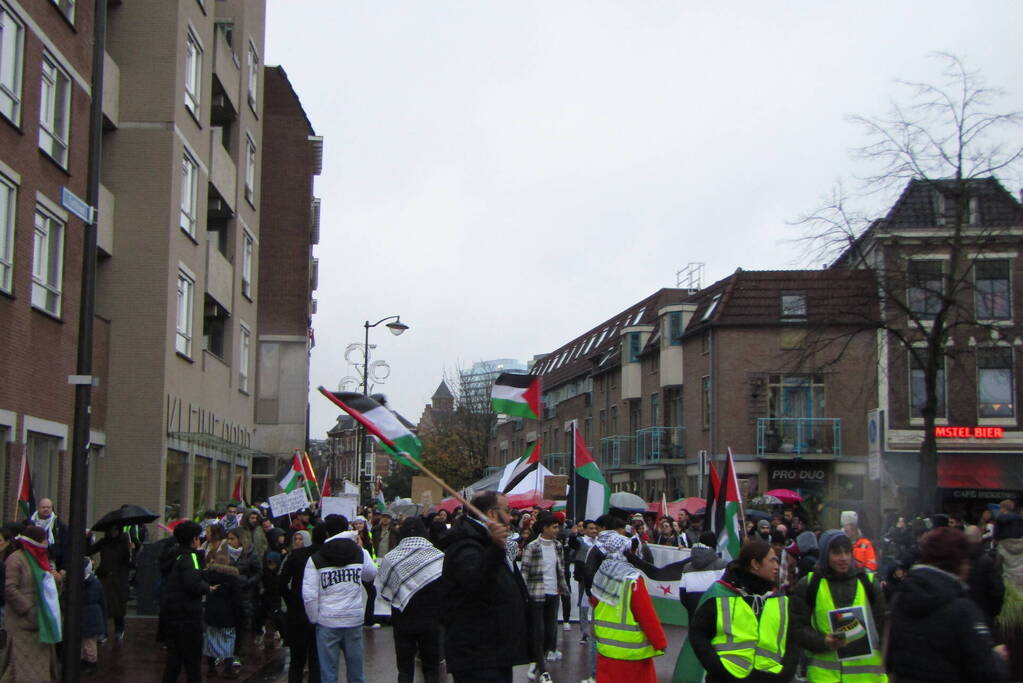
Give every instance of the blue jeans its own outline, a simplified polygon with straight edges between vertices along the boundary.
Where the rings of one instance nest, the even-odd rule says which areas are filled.
[[[362,626],[334,628],[316,625],[316,642],[322,683],[339,683],[338,670],[339,654],[344,653],[347,683],[365,683],[363,668],[363,641]]]

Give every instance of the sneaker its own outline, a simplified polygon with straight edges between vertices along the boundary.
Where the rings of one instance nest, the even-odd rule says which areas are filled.
[[[549,672],[544,671],[538,678],[539,683],[553,683],[553,680]]]
[[[588,635],[584,633],[581,637],[578,642],[581,644],[585,644],[588,643]]]
[[[125,637],[125,633],[124,631],[120,631],[115,633],[115,636],[116,640],[120,641],[124,641]]]
[[[595,677],[590,677],[581,680],[580,683],[596,683],[596,681]]]
[[[571,630],[571,625],[570,623],[566,621],[563,625],[563,630],[567,632]]]
[[[382,625],[379,623],[373,623],[370,628],[373,629],[378,629],[382,628]]]
[[[537,673],[537,668],[535,662],[530,664],[530,667],[527,673],[527,678],[532,681],[536,679],[538,674]]]
[[[545,654],[545,661],[551,662],[554,661],[554,655],[553,651],[547,651]]]

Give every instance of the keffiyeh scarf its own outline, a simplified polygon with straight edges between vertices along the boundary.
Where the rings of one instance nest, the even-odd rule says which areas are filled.
[[[601,532],[597,537],[596,546],[604,553],[605,557],[594,578],[592,589],[593,595],[599,600],[613,606],[620,600],[625,582],[640,575],[640,571],[628,563],[623,552],[629,547],[631,539],[609,530]]]
[[[30,519],[34,525],[43,529],[47,532],[48,540],[49,545],[55,542],[53,530],[57,517],[56,513],[51,513],[49,517],[45,519],[38,517],[38,510],[30,516]]]
[[[428,539],[421,537],[409,537],[404,539],[382,559],[379,573],[380,593],[396,609],[403,610],[418,591],[440,577],[442,572],[444,556]]]

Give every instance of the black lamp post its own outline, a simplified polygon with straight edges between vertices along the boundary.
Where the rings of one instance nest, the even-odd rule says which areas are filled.
[[[387,321],[386,327],[397,337],[407,330],[409,326],[401,322],[399,315],[392,315],[381,319],[372,324],[367,320],[364,324],[364,355],[363,378],[363,394],[369,396],[369,375],[370,357],[369,330]],[[364,428],[360,424],[359,431],[359,461],[361,469],[361,499],[363,504],[368,504],[372,498],[372,481],[369,464],[370,452],[367,441],[368,437]]]

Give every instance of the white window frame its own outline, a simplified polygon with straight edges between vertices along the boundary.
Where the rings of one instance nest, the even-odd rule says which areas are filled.
[[[192,347],[194,339],[193,332],[195,277],[190,273],[179,267],[177,274],[177,293],[175,349],[177,353],[188,358],[192,358]]]
[[[781,295],[781,318],[784,320],[805,320],[807,317],[807,295],[803,292],[786,292]]]
[[[248,74],[248,103],[255,113],[257,109],[258,83],[258,71],[260,62],[259,55],[253,43],[249,40],[247,60]]]
[[[13,281],[15,232],[18,189],[19,184],[0,173],[0,291],[12,293]]]
[[[948,425],[948,404],[949,400],[948,387],[948,367],[947,358],[943,353],[942,358],[942,365],[939,369],[941,384],[941,391],[944,398],[944,412],[938,411],[935,416],[935,423],[939,425]],[[910,421],[910,425],[924,425],[924,417],[915,414],[913,387],[913,365],[914,361],[913,354],[907,353],[908,376],[907,399]],[[925,353],[926,349],[921,345],[913,345]]]
[[[75,7],[76,3],[75,0],[51,0],[51,1],[68,21],[73,24],[75,16]]]
[[[200,109],[202,85],[202,78],[203,48],[195,33],[189,28],[186,32],[186,48],[184,102],[185,106],[197,119],[200,114]]]
[[[978,320],[991,321],[1011,321],[1013,316],[1013,290],[1012,273],[1014,262],[1012,258],[1008,257],[992,257],[988,258],[979,258],[975,260],[972,271],[973,277],[975,314]],[[986,261],[1005,261],[1007,265],[1007,275],[1005,279],[1007,283],[1007,315],[999,317],[981,316],[981,311],[983,295],[978,288],[977,266]],[[986,280],[995,280],[995,278],[983,278]]]
[[[49,53],[44,52],[42,64],[39,137],[39,147],[61,166],[66,168],[68,160],[72,88],[70,76]]]
[[[33,256],[32,276],[33,280],[31,302],[33,307],[59,318],[61,314],[65,222],[49,211],[37,204],[34,219]]]
[[[245,184],[245,196],[247,201],[255,208],[255,188],[256,156],[257,152],[255,143],[250,134],[246,133]]]
[[[1017,389],[1015,371],[1015,354],[1012,347],[1007,345],[977,347],[977,365],[976,369],[977,405],[978,424],[991,424],[1014,425],[1017,419],[1016,402]],[[1012,415],[989,415],[985,416],[981,414],[981,372],[988,369],[995,369],[1008,370],[1010,402],[1012,409]],[[1007,368],[980,368],[980,355],[984,350],[999,349],[1008,356],[1009,364]]]
[[[25,28],[6,4],[0,2],[0,113],[16,125],[20,125],[23,73]]]
[[[254,247],[255,240],[247,230],[243,230],[242,276],[242,294],[251,301],[252,299],[252,275],[253,269]]]
[[[240,322],[238,374],[239,390],[249,394],[249,366],[251,359],[251,329],[244,323]]]
[[[182,158],[181,193],[179,227],[195,240],[198,209],[199,165],[186,150]]]

